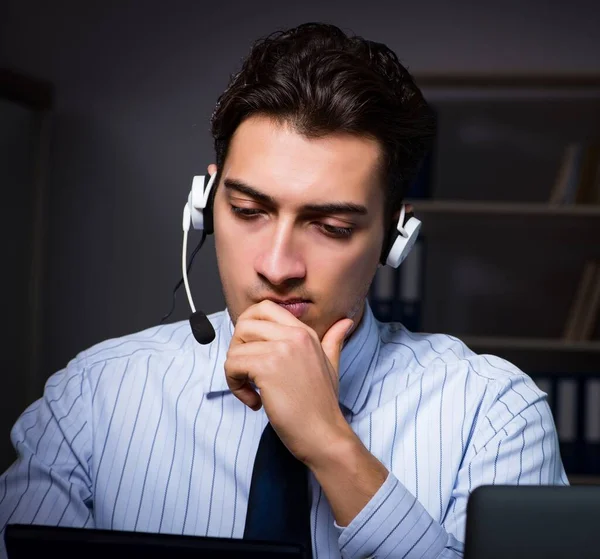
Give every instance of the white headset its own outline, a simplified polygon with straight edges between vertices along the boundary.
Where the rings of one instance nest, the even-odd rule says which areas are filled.
[[[213,217],[212,208],[209,204],[209,200],[216,176],[216,172],[207,181],[205,175],[193,176],[192,186],[183,210],[182,224],[183,234],[182,263],[182,272],[187,296],[192,312],[196,312],[192,298],[187,275],[187,238],[190,227],[211,235],[213,231]],[[422,223],[410,213],[407,217],[406,206],[402,205],[396,229],[392,232],[387,244],[391,246],[384,263],[392,268],[398,268],[408,255],[418,236]]]
[[[403,203],[397,224],[397,228],[395,234],[395,238],[386,258],[386,265],[394,268],[398,268],[408,255],[410,251],[413,247],[417,239],[422,224],[420,220],[410,214],[406,220],[406,207]]]

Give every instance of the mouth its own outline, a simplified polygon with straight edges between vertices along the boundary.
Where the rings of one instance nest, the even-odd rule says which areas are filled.
[[[292,299],[283,300],[272,298],[268,299],[276,303],[287,310],[297,318],[301,318],[308,310],[308,308],[311,303],[309,300],[299,299],[298,298]]]

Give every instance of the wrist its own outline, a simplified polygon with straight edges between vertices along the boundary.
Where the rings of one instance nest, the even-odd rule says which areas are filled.
[[[339,526],[348,526],[356,516],[369,502],[385,482],[388,477],[389,473],[385,466],[375,457],[368,450],[349,427],[347,431],[340,431],[339,435],[334,436],[318,456],[316,460],[311,461],[308,465],[329,501],[335,520]]]
[[[312,453],[310,457],[307,457],[306,464],[316,477],[323,473],[349,467],[354,462],[356,457],[364,452],[368,452],[360,440],[344,420],[344,424],[329,430],[323,437],[316,451]]]

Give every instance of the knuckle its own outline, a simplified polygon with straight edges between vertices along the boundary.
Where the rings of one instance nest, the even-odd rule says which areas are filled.
[[[240,315],[240,316],[237,321],[235,329],[236,333],[238,336],[242,336],[245,334],[247,327],[247,318]]]
[[[268,373],[271,371],[275,371],[280,365],[280,359],[278,355],[272,353],[265,356],[264,361],[264,372]]]
[[[224,369],[227,375],[232,374],[238,370],[242,365],[241,360],[241,356],[234,351],[230,349],[227,354],[224,364]]]
[[[280,340],[276,346],[278,355],[283,357],[287,357],[291,355],[293,350],[293,346],[291,342],[287,340]],[[272,354],[269,358],[273,358]]]
[[[262,309],[266,309],[273,308],[277,304],[272,301],[268,299],[264,299],[257,305]]]
[[[309,346],[312,342],[312,338],[310,334],[306,329],[302,328],[298,328],[294,333],[294,341],[299,344],[303,346]]]

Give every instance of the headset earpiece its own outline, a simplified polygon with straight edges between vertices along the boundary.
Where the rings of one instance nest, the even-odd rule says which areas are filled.
[[[386,247],[390,247],[389,250],[384,250],[381,259],[381,264],[387,265],[395,268],[399,267],[403,260],[407,257],[417,238],[421,227],[421,221],[414,217],[412,212],[406,214],[406,206],[402,204],[400,215],[395,229],[391,231],[386,243]]]
[[[192,187],[188,197],[188,205],[192,227],[197,230],[202,230],[207,234],[213,234],[213,217],[211,193],[216,176],[216,173],[211,176],[199,175],[193,177]]]
[[[213,199],[211,192],[216,177],[216,173],[208,179],[203,175],[194,176],[191,190],[188,196],[188,200],[183,209],[182,222],[183,240],[181,264],[182,270],[182,279],[192,314],[189,319],[191,330],[194,337],[200,344],[207,344],[213,341],[215,337],[215,332],[210,321],[202,311],[196,309],[192,297],[188,277],[187,250],[187,240],[190,227],[202,232],[201,241],[191,257],[190,266],[195,254],[203,244],[207,234],[213,234],[213,213],[212,209]]]

